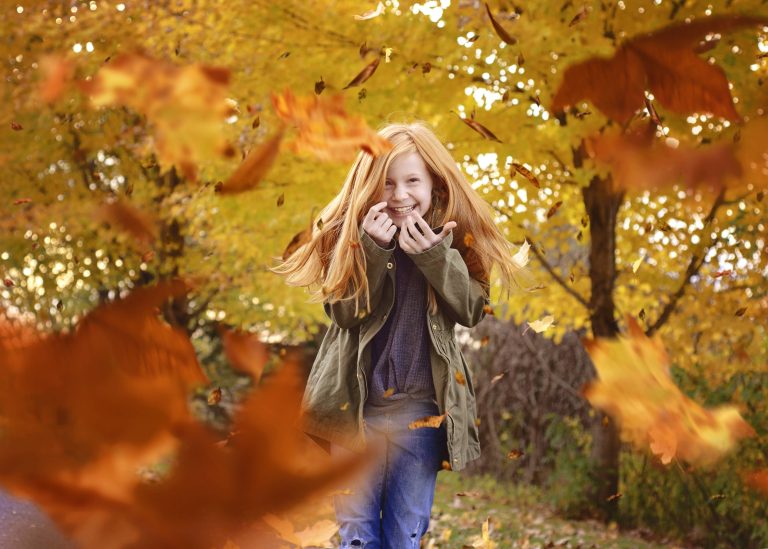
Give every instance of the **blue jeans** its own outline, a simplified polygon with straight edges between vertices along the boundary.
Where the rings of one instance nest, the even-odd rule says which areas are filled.
[[[427,532],[434,496],[437,473],[442,469],[442,460],[447,459],[447,442],[445,422],[439,428],[425,427],[410,430],[407,424],[416,419],[439,414],[437,405],[433,402],[412,401],[398,409],[375,415],[364,412],[366,441],[378,440],[384,449],[379,457],[368,469],[350,481],[352,494],[341,494],[333,496],[336,519],[340,527],[341,549],[395,549],[418,548],[422,536]],[[331,456],[349,455],[350,451],[336,444],[331,444]]]

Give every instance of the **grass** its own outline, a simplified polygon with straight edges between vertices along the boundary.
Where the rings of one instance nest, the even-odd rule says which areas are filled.
[[[460,472],[440,471],[438,477],[429,530],[421,540],[421,549],[461,549],[469,547],[504,549],[564,548],[577,549],[640,549],[673,548],[672,544],[650,542],[631,532],[619,532],[615,526],[607,526],[595,521],[570,521],[558,518],[546,503],[545,495],[537,488],[500,482],[489,476],[470,476]],[[323,520],[335,520],[331,496],[325,496],[311,501],[281,516],[291,522],[297,531]],[[335,534],[325,543],[308,547],[339,547],[339,535]],[[483,541],[483,524],[488,521],[488,543]],[[274,547],[296,547],[284,543]]]

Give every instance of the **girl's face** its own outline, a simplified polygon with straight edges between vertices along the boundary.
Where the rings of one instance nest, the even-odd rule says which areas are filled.
[[[398,155],[390,164],[386,176],[383,194],[378,198],[377,202],[386,201],[388,206],[384,210],[389,216],[397,227],[401,227],[407,217],[415,210],[423,219],[431,206],[431,197],[433,184],[431,176],[424,161],[418,152],[411,152]]]

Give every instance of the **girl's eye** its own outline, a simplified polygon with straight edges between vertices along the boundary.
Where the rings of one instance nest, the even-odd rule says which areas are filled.
[[[420,180],[417,178],[411,178],[410,177],[409,182],[417,182]]]
[[[392,186],[392,182],[390,181],[386,181],[385,183],[385,187],[390,187]]]

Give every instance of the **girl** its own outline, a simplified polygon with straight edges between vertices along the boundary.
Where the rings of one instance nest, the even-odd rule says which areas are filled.
[[[470,372],[454,337],[455,323],[472,328],[489,310],[490,270],[496,265],[503,287],[509,290],[515,283],[514,274],[524,264],[493,223],[491,209],[468,184],[450,154],[425,123],[389,124],[378,132],[394,145],[389,152],[378,157],[360,151],[338,195],[322,211],[311,241],[301,247],[274,271],[286,275],[288,284],[314,287],[313,297],[322,303],[332,323],[324,338],[307,383],[303,403],[304,430],[317,441],[327,441],[332,456],[361,450],[375,442],[383,450],[351,493],[333,497],[343,548],[416,548],[428,528],[437,474],[442,468],[457,471],[480,455],[474,390]],[[411,422],[431,416],[432,426],[419,427]]]

